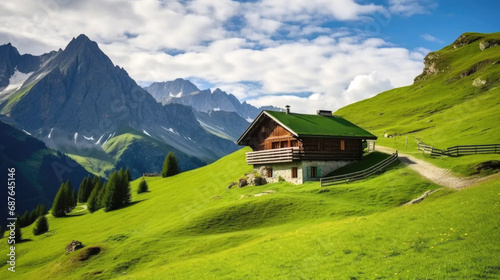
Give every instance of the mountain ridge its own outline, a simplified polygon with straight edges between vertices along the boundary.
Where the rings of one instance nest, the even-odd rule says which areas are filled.
[[[118,136],[117,131],[130,129],[147,134],[143,141],[155,139],[176,150],[178,154],[186,154],[185,159],[194,158],[200,159],[184,166],[199,167],[200,161],[208,163],[237,149],[235,144],[205,131],[196,119],[191,108],[173,104],[161,105],[134,81],[123,68],[114,65],[110,59],[100,50],[97,44],[83,34],[70,41],[65,49],[42,56],[46,59],[25,79],[17,90],[5,94],[5,98],[0,103],[1,113],[11,118],[25,130],[29,132],[52,148],[77,156],[89,156],[87,149],[95,150],[89,155],[103,152],[102,144]],[[156,161],[157,168],[153,170],[133,170],[133,177],[139,176],[144,172],[152,172],[161,167],[161,161]],[[4,67],[0,75],[8,75],[12,67]]]
[[[232,94],[222,91],[219,87],[214,90],[207,89],[201,90],[190,81],[180,78],[178,78],[172,81],[156,82],[144,88],[147,91],[159,102],[163,104],[169,104],[174,103],[181,104],[193,107],[197,111],[201,112],[218,111],[235,112],[250,123],[262,110],[270,110],[279,111],[283,109],[271,106],[256,107],[247,103],[246,101],[242,102]]]

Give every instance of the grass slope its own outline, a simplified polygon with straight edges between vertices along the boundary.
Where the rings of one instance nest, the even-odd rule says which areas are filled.
[[[467,33],[455,43],[456,49],[452,44],[439,51],[431,53],[426,57],[426,70],[433,67],[439,70],[436,74],[421,75],[413,85],[387,91],[370,98],[342,108],[335,113],[353,122],[370,131],[379,137],[377,144],[391,147],[419,155],[416,150],[418,140],[441,149],[456,145],[500,143],[500,46],[491,47],[482,51],[478,45],[486,40],[500,42],[500,33],[487,34]],[[455,167],[454,171],[468,176],[472,171],[470,167],[487,159],[500,159],[500,156],[466,157],[467,164],[461,159],[428,159],[434,164],[448,168]],[[472,85],[478,78],[487,83],[479,86]],[[384,133],[395,136],[391,138],[383,138]],[[405,150],[406,134],[408,138],[408,148]]]
[[[216,259],[222,256],[229,258],[251,258],[260,251],[239,256],[239,251],[257,249],[269,242],[278,242],[306,229],[323,224],[337,223],[341,225],[352,219],[358,220],[365,216],[388,211],[436,186],[423,180],[410,170],[397,166],[381,175],[357,183],[326,188],[321,188],[317,181],[298,186],[282,183],[226,190],[226,186],[252,168],[245,164],[244,155],[247,149],[243,149],[208,166],[186,172],[170,178],[147,178],[151,192],[139,195],[134,193],[132,205],[116,211],[106,213],[101,210],[90,215],[78,207],[74,216],[56,219],[49,216],[50,232],[41,236],[32,236],[30,227],[23,229],[24,237],[29,240],[17,245],[18,265],[19,269],[15,279],[32,279],[36,277],[42,279],[105,279],[119,277],[125,272],[127,277],[148,277],[153,279],[188,278],[206,278],[206,273],[214,278],[224,278],[225,271],[199,271],[199,274],[182,274],[183,267],[201,258],[214,261],[205,265],[217,267]],[[85,261],[77,260],[86,253],[85,249],[67,256],[63,248],[72,240],[79,240],[89,247],[99,246],[103,249],[100,254]],[[277,265],[268,267],[267,278],[285,273],[289,269]],[[240,276],[255,275],[254,266],[261,260],[255,259],[246,266],[246,271],[234,272]],[[252,195],[273,189],[276,193],[258,197]],[[302,235],[289,242],[301,242]],[[2,248],[0,255],[6,256],[6,249]],[[4,276],[6,269],[1,269],[0,277]],[[150,273],[161,272],[161,278]],[[134,191],[138,184],[136,180],[133,184]],[[338,230],[331,226],[332,234]]]

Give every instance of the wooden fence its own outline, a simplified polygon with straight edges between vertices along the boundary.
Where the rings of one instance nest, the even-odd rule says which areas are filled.
[[[474,154],[481,154],[500,153],[500,144],[490,144],[486,145],[467,145],[455,146],[447,148],[447,151],[448,155],[453,156],[467,155]]]
[[[449,147],[445,150],[438,149],[431,146],[418,143],[418,150],[423,152],[425,154],[429,154],[432,156],[458,156],[476,154],[483,154],[500,153],[500,144],[475,145],[464,145]]]
[[[375,173],[380,171],[398,159],[398,153],[397,151],[389,157],[378,163],[364,170],[346,174],[328,177],[321,178],[320,181],[322,187],[339,183],[346,183],[363,179],[374,174]]]

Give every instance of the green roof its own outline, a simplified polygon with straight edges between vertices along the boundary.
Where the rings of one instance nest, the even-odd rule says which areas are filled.
[[[287,114],[286,112],[270,111],[264,111],[265,114],[269,116],[289,130],[298,136],[314,136],[337,137],[348,137],[370,139],[377,139],[376,136],[339,116],[334,116],[314,115],[291,113]]]

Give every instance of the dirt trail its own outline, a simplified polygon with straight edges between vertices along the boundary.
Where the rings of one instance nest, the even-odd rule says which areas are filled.
[[[440,168],[433,165],[429,163],[398,151],[398,155],[401,162],[408,165],[412,169],[419,173],[422,176],[433,182],[437,184],[445,187],[459,190],[486,180],[495,175],[492,175],[484,177],[456,177],[447,169]],[[391,154],[395,152],[395,149],[381,146],[377,146],[376,149],[378,151]]]
[[[74,212],[75,213],[83,212],[83,211],[87,210],[87,205],[81,205],[82,207],[82,209]]]

